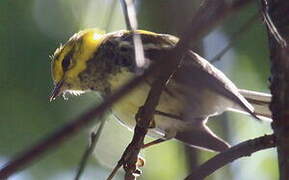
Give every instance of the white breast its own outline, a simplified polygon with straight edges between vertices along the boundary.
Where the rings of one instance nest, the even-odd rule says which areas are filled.
[[[147,83],[144,83],[131,92],[113,106],[112,110],[114,115],[121,121],[121,123],[128,127],[128,128],[133,129],[136,123],[135,118],[135,114],[139,111],[139,107],[143,106],[148,94],[150,87]],[[155,120],[156,128],[150,130],[149,135],[158,137],[162,136],[172,129],[178,129],[186,127],[186,123],[182,121],[166,117],[165,116],[155,115],[154,120]],[[167,112],[172,114],[179,115],[181,109],[183,109],[182,106],[177,99],[172,98],[167,94],[162,94],[159,106],[156,109],[163,112]],[[123,72],[121,76],[114,77],[111,82],[113,89],[117,89],[131,78],[132,78],[132,74],[128,72]]]
[[[166,134],[167,132],[176,131],[179,129],[187,128],[188,124],[198,118],[202,118],[210,116],[219,114],[233,106],[233,102],[217,94],[211,92],[210,90],[193,88],[187,89],[189,88],[181,87],[172,82],[167,85],[169,91],[174,92],[174,96],[169,95],[169,93],[163,93],[160,100],[157,110],[168,113],[176,115],[181,116],[185,113],[189,113],[190,121],[185,121],[174,119],[167,117],[159,115],[154,116],[156,128],[149,131],[152,136],[157,136]],[[136,122],[135,119],[135,115],[138,111],[139,107],[143,106],[151,86],[147,85],[149,84],[144,83],[131,92],[122,99],[116,104],[112,107],[113,114],[126,126],[132,130],[135,126]],[[133,77],[133,74],[128,72],[122,72],[122,74],[115,77],[111,80],[112,89],[117,89],[131,78]]]

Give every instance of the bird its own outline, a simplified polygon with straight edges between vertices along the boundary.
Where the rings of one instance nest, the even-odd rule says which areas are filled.
[[[271,95],[253,91],[238,89],[230,79],[223,73],[198,54],[188,49],[184,54],[181,63],[167,83],[160,97],[159,103],[155,111],[153,122],[148,131],[148,135],[163,141],[171,139],[176,139],[190,146],[211,151],[221,152],[226,150],[231,146],[227,142],[219,137],[206,125],[209,118],[221,114],[226,111],[235,111],[245,113],[250,115],[257,119],[267,118],[271,119],[271,113],[268,107],[271,100]],[[162,55],[174,49],[179,40],[177,37],[169,34],[161,34],[144,30],[121,30],[109,33],[104,33],[97,29],[86,29],[76,33],[63,45],[56,49],[54,53],[51,57],[51,73],[54,84],[54,88],[50,97],[51,102],[57,97],[69,93],[76,95],[87,92],[92,91],[96,92],[105,99],[107,97],[137,75],[133,39],[134,35],[139,35],[142,41],[144,54],[146,60],[150,65],[158,62]],[[130,129],[134,128],[136,124],[135,116],[144,103],[156,77],[156,74],[150,74],[142,84],[111,107],[111,112],[122,124]]]

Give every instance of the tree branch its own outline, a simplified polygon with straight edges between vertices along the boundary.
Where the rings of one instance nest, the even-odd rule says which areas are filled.
[[[89,159],[91,155],[94,151],[99,138],[102,132],[105,122],[105,118],[106,116],[100,118],[101,120],[99,127],[91,132],[90,137],[90,141],[83,155],[79,164],[79,166],[77,170],[76,176],[75,176],[74,180],[79,180],[85,169],[87,165]]]
[[[214,157],[209,160],[193,171],[185,180],[201,180],[215,172],[215,171],[239,158],[247,156],[250,156],[251,154],[256,152],[262,150],[270,148],[275,147],[276,143],[274,135],[267,135],[250,140],[241,143],[237,145],[232,147],[226,151],[218,154]]]
[[[272,72],[271,80],[271,84],[270,88],[272,95],[272,101],[270,105],[270,110],[271,108],[273,118],[272,127],[276,136],[277,142],[278,159],[279,163],[279,168],[280,180],[285,180],[289,179],[289,130],[288,132],[289,124],[289,113],[288,111],[289,103],[289,49],[287,45],[289,38],[289,18],[283,15],[289,12],[289,0],[267,0],[262,2],[264,14],[266,14],[265,18],[267,18],[266,22],[268,34],[271,64],[271,74]]]
[[[138,22],[136,16],[136,12],[134,2],[134,0],[120,0],[120,2],[122,6],[126,24],[128,30],[133,31],[137,30],[138,28]],[[141,74],[148,63],[145,58],[144,55],[143,45],[142,42],[141,38],[139,34],[134,34],[133,39],[134,50],[135,56],[136,67],[135,69],[136,73]]]
[[[229,43],[218,53],[209,61],[212,63],[214,63],[220,60],[233,46],[236,41],[241,38],[241,36],[247,32],[249,32],[248,31],[256,21],[259,16],[259,12],[257,12],[257,13],[248,19],[240,28],[237,32],[233,33],[229,40]]]

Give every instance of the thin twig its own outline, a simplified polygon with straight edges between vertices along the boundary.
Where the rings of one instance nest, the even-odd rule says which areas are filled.
[[[116,5],[117,1],[115,0],[111,0],[113,1],[109,4],[111,4],[108,9],[110,10],[106,10],[109,12],[106,12],[106,17],[105,15],[106,19],[103,21],[107,23],[105,24],[104,28],[107,32],[109,30],[112,23],[112,19],[116,8]]]
[[[136,13],[133,0],[120,0],[123,10],[127,27],[128,30],[133,31],[137,30],[138,29],[138,25],[136,15]],[[133,41],[136,65],[135,70],[136,73],[139,74],[143,73],[144,68],[147,63],[144,54],[143,46],[141,38],[139,34],[134,34],[133,37]],[[127,170],[126,172],[125,179],[128,180],[133,178],[133,180],[135,176],[133,175],[135,168],[127,168],[130,169],[134,169],[134,170]],[[125,156],[126,152],[125,151],[121,159],[118,163],[117,167],[116,167],[114,172],[117,173],[115,172],[119,169],[117,168],[120,164],[121,167],[126,161]],[[134,154],[136,155],[136,157],[132,157],[130,162],[133,162],[130,164],[134,164],[136,163],[138,154],[140,150],[138,147]],[[111,177],[115,176],[114,175],[113,172],[109,177]],[[138,142],[142,142],[143,140],[138,139]],[[127,148],[126,151],[132,151]],[[129,145],[128,147],[132,147],[132,144],[131,146]],[[147,133],[144,133],[144,137],[145,135]],[[127,153],[130,154],[130,153],[131,152]],[[133,140],[132,143],[134,142]]]
[[[136,12],[133,0],[120,0],[122,6],[126,24],[127,25],[127,29],[131,31],[136,31],[138,28],[138,24],[136,16]],[[141,36],[138,34],[134,34],[133,39],[134,49],[136,66],[135,70],[137,74],[141,74],[148,63],[145,58],[144,55],[143,45],[142,43]]]
[[[120,169],[123,164],[121,162],[117,163],[117,164],[114,168],[113,170],[108,177],[107,180],[112,180],[112,179],[116,174],[119,169]]]
[[[268,4],[267,0],[263,0],[261,1],[263,6],[261,7],[263,7],[262,12],[264,19],[265,22],[270,32],[276,40],[283,48],[287,47],[287,43],[286,41],[279,32],[275,25],[271,19],[271,18],[268,12],[269,8],[268,10]]]
[[[207,2],[208,3],[216,3],[217,6],[210,7],[212,8],[210,9],[204,9],[204,11],[198,11],[195,15],[194,21],[193,19],[194,24],[189,24],[189,26],[185,32],[180,39],[184,39],[183,43],[179,43],[181,48],[181,44],[190,44],[191,39],[199,39],[195,37],[202,36],[203,36],[209,32],[220,23],[220,21],[225,19],[226,18],[230,15],[232,15],[240,11],[242,8],[251,3],[255,1],[251,0],[236,0],[231,3],[233,4],[228,4],[223,1],[220,1],[206,0],[204,4]],[[197,18],[204,15],[201,14],[205,14],[207,15],[202,18]],[[215,15],[214,12],[219,12]]]
[[[155,113],[155,115],[158,115],[166,117],[173,118],[171,119],[183,120],[183,118],[181,116],[173,114],[160,111],[156,110]]]
[[[131,21],[129,15],[128,8],[126,0],[120,0],[120,3],[122,7],[125,20],[126,26],[128,30],[133,30],[134,28],[132,26]]]
[[[91,132],[90,137],[90,141],[85,152],[84,152],[78,167],[76,175],[74,179],[77,180],[79,180],[85,169],[87,165],[89,158],[93,152],[94,150],[105,123],[105,118],[103,117],[101,117],[101,122],[99,126],[96,131]],[[112,0],[111,5],[106,12],[106,20],[103,22],[106,22],[104,30],[108,31],[111,25],[113,15],[115,10],[116,4],[116,0]]]
[[[229,40],[229,42],[225,48],[224,48],[217,54],[212,58],[210,62],[213,63],[218,61],[232,48],[233,44],[235,44],[238,39],[240,39],[241,36],[247,32],[250,28],[256,21],[259,16],[259,12],[257,12],[257,13],[247,20],[248,21],[244,24],[242,26],[238,31],[233,34]]]
[[[273,135],[267,135],[250,140],[241,143],[233,147],[232,147],[226,151],[218,154],[194,170],[185,180],[201,180],[210,175],[217,170],[233,161],[242,157],[249,156],[253,153],[262,150],[274,147],[276,146],[275,136]]]
[[[79,164],[79,169],[78,167],[77,173],[75,177],[75,180],[79,180],[84,171],[86,166],[89,159],[89,158],[93,152],[100,136],[104,126],[105,122],[105,116],[100,118],[101,120],[99,127],[91,133],[90,140],[89,144],[86,150],[83,155]]]

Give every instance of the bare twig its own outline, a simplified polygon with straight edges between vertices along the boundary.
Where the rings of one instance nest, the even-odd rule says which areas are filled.
[[[273,135],[267,135],[250,140],[241,143],[233,147],[232,147],[226,151],[218,154],[194,170],[185,180],[201,180],[210,175],[217,170],[233,161],[242,157],[249,156],[253,153],[262,150],[274,147],[276,146],[275,136]]]
[[[232,3],[233,4],[228,4],[223,1],[215,2],[212,0],[206,0],[205,3],[214,3],[219,4],[219,5],[215,7],[211,7],[214,9],[204,9],[204,11],[199,11],[194,15],[195,19],[192,21],[196,24],[190,24],[187,29],[188,30],[183,33],[182,39],[186,39],[183,37],[191,37],[189,38],[182,43],[186,44],[190,43],[186,41],[191,41],[191,39],[198,39],[193,36],[199,37],[197,36],[203,36],[212,30],[213,27],[217,26],[220,22],[220,21],[225,19],[226,18],[230,15],[232,15],[240,11],[242,8],[251,3],[255,1],[251,0],[237,0]],[[198,18],[198,17],[203,14],[207,14],[205,18],[199,19]],[[218,14],[214,14],[215,11],[218,11]]]
[[[91,133],[90,140],[89,144],[86,150],[83,155],[79,164],[79,169],[78,167],[77,173],[75,177],[75,180],[79,180],[84,171],[85,168],[89,159],[89,158],[93,152],[103,129],[105,122],[105,116],[103,117],[101,117],[101,121],[99,127]]]
[[[105,116],[104,116],[100,118],[101,120],[99,127],[96,130],[96,131],[91,132],[90,137],[90,141],[85,152],[84,152],[78,167],[76,175],[74,179],[77,180],[79,180],[85,169],[88,161],[90,157],[94,150],[105,123]],[[115,10],[116,4],[116,0],[112,0],[111,5],[106,12],[105,18],[107,19],[103,22],[106,22],[104,26],[106,31],[108,31],[110,27],[112,22],[112,18]]]
[[[119,161],[110,174],[107,179],[108,180],[112,180],[112,179],[116,174],[119,169],[120,169],[123,164],[123,163]]]
[[[256,21],[259,16],[259,12],[257,13],[247,20],[247,22],[243,25],[242,26],[238,31],[233,34],[229,40],[229,42],[225,48],[224,48],[217,54],[212,58],[210,62],[213,63],[218,61],[231,49],[233,45],[243,34],[247,32],[250,28]]]
[[[123,10],[127,27],[127,29],[133,31],[137,30],[138,26],[136,15],[136,13],[134,5],[133,0],[120,0]],[[141,38],[139,34],[134,34],[133,39],[135,58],[136,66],[135,70],[137,74],[143,73],[143,69],[147,63],[144,54],[143,46]],[[125,165],[123,164],[127,161],[125,155],[125,154],[129,154],[133,152],[130,148],[127,148],[123,155],[121,159],[118,163],[114,170],[110,175],[109,178],[111,177],[112,178],[117,171],[120,166]],[[125,178],[126,180],[133,179],[135,178],[134,173],[136,170],[136,168],[127,168]],[[130,158],[130,162],[132,162],[133,166],[136,164],[138,154],[140,150],[140,146],[139,148],[137,148],[134,154],[137,156],[135,156]],[[143,138],[142,140],[138,139],[138,142],[143,142]],[[129,146],[127,147],[132,147],[133,145]],[[146,133],[145,131],[144,135],[144,137]],[[133,140],[131,144],[134,142]]]
[[[138,28],[138,23],[137,21],[135,8],[133,0],[120,0],[122,6],[125,19],[127,27],[128,30],[133,31],[137,30]],[[144,54],[143,46],[141,38],[139,34],[134,34],[133,38],[134,50],[135,56],[136,68],[135,70],[137,74],[143,73],[143,69],[147,64]]]
[[[267,0],[262,0],[262,2],[261,0],[263,9],[262,13],[264,18],[264,20],[267,26],[269,31],[273,36],[276,40],[283,48],[287,46],[287,42],[286,41],[281,35],[271,19],[271,18],[268,12],[268,4]]]
[[[112,0],[111,4],[108,9],[106,13],[106,17],[105,15],[106,19],[103,21],[106,22],[104,26],[104,28],[107,32],[110,28],[112,23],[112,19],[116,8],[116,4],[118,2],[116,0]]]
[[[128,6],[126,0],[120,0],[120,3],[122,7],[125,20],[126,26],[128,30],[133,30],[135,26],[132,26],[132,20],[130,18],[128,10]],[[135,18],[133,22],[137,23],[136,22],[136,19]],[[131,17],[134,18],[136,17]],[[132,1],[131,3],[133,3]],[[135,23],[134,25],[136,25]]]

